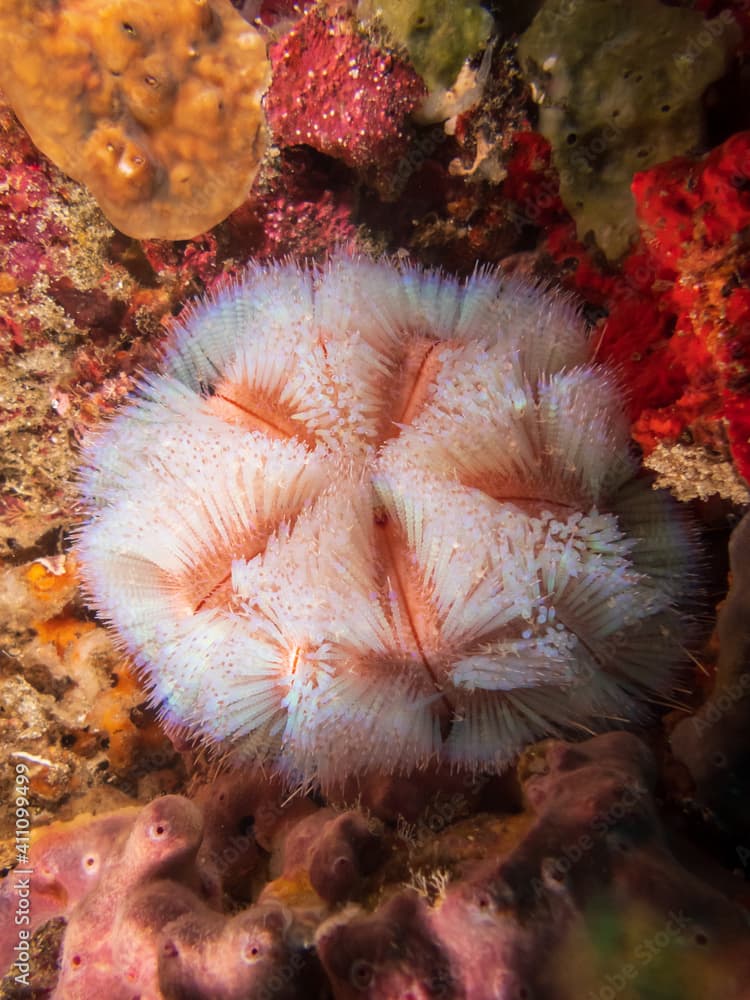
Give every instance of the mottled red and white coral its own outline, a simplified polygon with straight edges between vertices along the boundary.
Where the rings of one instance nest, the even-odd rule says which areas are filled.
[[[90,517],[77,542],[90,599],[140,665],[169,729],[200,738],[239,761],[252,754],[274,759],[293,780],[333,781],[368,770],[405,771],[436,758],[461,768],[502,767],[530,740],[564,727],[596,727],[637,711],[639,699],[670,688],[679,645],[673,601],[683,585],[688,554],[684,527],[666,499],[635,479],[626,417],[610,372],[592,364],[585,327],[568,301],[523,282],[480,271],[462,284],[439,273],[340,256],[323,269],[283,265],[250,269],[246,278],[186,312],[160,373],[145,378],[137,397],[87,450],[81,486]]]
[[[325,19],[314,7],[304,15],[293,29],[271,48],[272,83],[266,98],[265,109],[275,140],[284,145],[306,144],[351,166],[360,168],[392,166],[392,160],[405,152],[410,134],[409,116],[426,92],[426,87],[412,68],[394,54],[380,48],[361,34],[354,19],[339,15]]]
[[[660,438],[676,438],[687,428],[699,440],[709,438],[711,425],[724,425],[736,467],[746,480],[750,480],[750,296],[747,285],[750,274],[750,254],[746,232],[750,219],[750,132],[737,133],[699,162],[680,157],[636,175],[633,184],[639,219],[656,266],[668,281],[668,300],[677,315],[673,351],[685,370],[685,388],[671,408],[643,413],[636,431],[648,449]]]
[[[744,503],[750,474],[750,297],[750,256],[747,233],[750,222],[750,132],[738,133],[702,158],[679,157],[636,174],[632,186],[642,238],[617,268],[607,268],[576,238],[574,225],[556,216],[554,193],[543,156],[535,160],[519,156],[516,162],[525,185],[506,184],[506,191],[521,207],[520,221],[539,222],[547,227],[543,250],[554,260],[560,279],[602,314],[597,357],[617,366],[627,390],[633,437],[643,450],[647,462],[682,499],[718,493]]]

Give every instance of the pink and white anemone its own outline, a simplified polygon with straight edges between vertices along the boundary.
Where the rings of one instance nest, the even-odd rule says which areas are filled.
[[[185,311],[160,372],[144,378],[139,391],[86,450],[80,485],[89,516],[76,541],[89,601],[139,665],[168,729],[203,741],[231,760],[272,759],[293,781],[329,783],[369,770],[407,771],[435,759],[469,770],[504,768],[524,745],[546,734],[601,728],[637,715],[645,704],[670,692],[681,656],[681,622],[674,605],[684,588],[691,557],[690,534],[672,502],[638,478],[620,393],[610,370],[594,364],[585,326],[569,300],[518,279],[480,269],[464,283],[436,272],[338,255],[323,268],[286,263],[250,268],[242,280]]]

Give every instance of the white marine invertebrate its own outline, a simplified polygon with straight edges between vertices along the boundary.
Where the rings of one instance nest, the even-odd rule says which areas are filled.
[[[670,688],[680,649],[674,601],[684,579],[689,550],[684,528],[669,501],[638,480],[628,445],[628,426],[611,372],[592,364],[585,327],[566,298],[484,270],[462,283],[437,273],[339,255],[323,269],[286,264],[250,269],[244,279],[186,312],[162,366],[87,450],[81,480],[89,517],[77,542],[89,598],[142,668],[166,724],[240,760],[247,754],[272,758],[293,778],[328,782],[370,768],[409,769],[437,756],[463,768],[503,767],[525,743],[568,727],[596,728],[635,713],[641,701]]]

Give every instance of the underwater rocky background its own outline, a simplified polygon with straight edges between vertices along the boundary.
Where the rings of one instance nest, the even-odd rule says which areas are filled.
[[[0,69],[0,736],[1,997],[224,998],[615,998],[750,997],[750,753],[750,519],[750,248],[750,11],[745,3],[573,0],[481,5],[474,0],[292,4],[280,0],[184,2],[1,0],[0,37],[10,57]],[[339,248],[439,267],[466,278],[480,262],[567,289],[581,304],[600,360],[615,365],[626,393],[633,445],[651,476],[690,510],[701,543],[700,593],[686,612],[694,637],[675,698],[649,722],[620,732],[535,744],[506,773],[462,775],[435,768],[293,795],[266,769],[223,774],[197,748],[167,739],[133,668],[83,602],[71,536],[81,517],[74,480],[82,443],[123,403],[142,370],[156,365],[175,317],[189,298],[215,290],[252,260],[323,259]],[[201,202],[200,232],[185,233],[186,205]],[[168,39],[195,47],[191,60],[176,59]]]

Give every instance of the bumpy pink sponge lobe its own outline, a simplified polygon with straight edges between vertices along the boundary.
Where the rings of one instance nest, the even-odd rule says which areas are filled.
[[[585,327],[567,299],[515,279],[480,270],[464,284],[438,273],[338,255],[324,269],[285,264],[250,269],[243,280],[187,310],[162,367],[87,449],[80,482],[90,516],[77,541],[90,601],[140,665],[167,726],[239,761],[249,756],[273,759],[292,779],[329,783],[366,770],[404,771],[437,758],[466,769],[504,767],[525,743],[565,727],[598,728],[670,688],[680,651],[675,605],[690,557],[688,533],[674,506],[635,477],[627,423],[611,373],[593,363]]]

